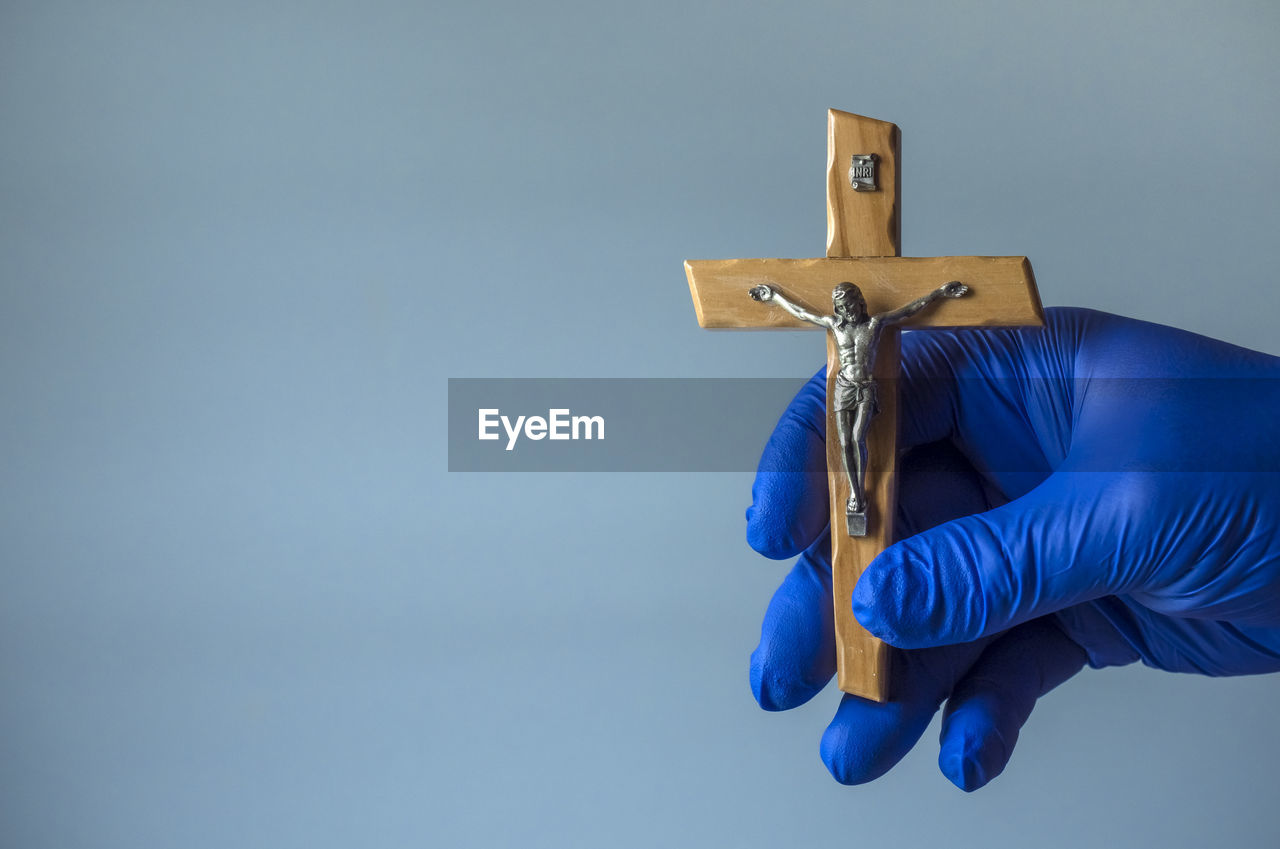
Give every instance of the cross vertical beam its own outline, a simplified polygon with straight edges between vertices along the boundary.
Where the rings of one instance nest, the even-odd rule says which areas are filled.
[[[832,574],[838,686],[842,691],[881,702],[889,698],[891,648],[865,630],[853,615],[850,598],[860,575],[875,556],[892,542],[896,495],[898,401],[897,385],[900,363],[900,330],[893,326],[884,330],[874,368],[880,409],[867,434],[868,464],[866,480],[868,532],[864,537],[847,535],[845,505],[849,494],[833,410],[833,391],[839,362],[833,337],[827,334],[827,403],[826,440],[832,550]],[[827,257],[900,256],[900,132],[896,125],[833,109],[828,112],[827,210]],[[849,170],[853,155],[874,155],[877,187],[875,191],[856,191],[850,181]]]

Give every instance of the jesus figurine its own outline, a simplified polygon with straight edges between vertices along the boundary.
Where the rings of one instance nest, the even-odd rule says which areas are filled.
[[[753,300],[764,302],[775,302],[797,318],[825,328],[832,333],[837,348],[839,369],[836,376],[832,401],[850,494],[846,506],[850,528],[860,528],[865,536],[865,479],[867,456],[866,436],[871,420],[878,411],[873,368],[882,328],[906,320],[940,298],[959,298],[969,292],[969,287],[957,281],[953,281],[897,309],[873,316],[868,314],[866,303],[860,289],[852,283],[842,282],[835,287],[832,294],[834,315],[818,315],[789,300],[780,292],[768,285],[757,285],[747,292]]]

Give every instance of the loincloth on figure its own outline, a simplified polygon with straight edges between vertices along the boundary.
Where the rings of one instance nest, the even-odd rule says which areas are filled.
[[[837,412],[853,411],[863,404],[869,402],[872,408],[872,416],[879,412],[878,400],[875,381],[871,379],[852,380],[838,372],[836,376],[832,402],[833,410]]]

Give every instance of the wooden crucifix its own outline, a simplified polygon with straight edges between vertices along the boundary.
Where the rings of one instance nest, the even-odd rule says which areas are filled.
[[[862,314],[900,317],[903,328],[1042,325],[1043,315],[1030,264],[1026,257],[960,257],[904,258],[900,256],[900,135],[897,125],[831,109],[828,114],[827,207],[827,250],[825,259],[746,259],[684,263],[699,324],[705,328],[804,328],[831,312],[834,292],[837,316],[828,318],[840,323],[842,292],[860,290],[866,304]],[[880,702],[890,699],[890,649],[863,629],[852,614],[852,591],[863,569],[893,540],[898,421],[897,383],[900,337],[897,325],[878,328],[879,344],[867,362],[874,361],[872,397],[878,408],[865,435],[865,497],[861,513],[854,512],[846,456],[838,439],[837,408],[861,402],[869,410],[873,402],[859,397],[858,381],[845,380],[838,386],[841,361],[833,325],[827,320],[828,335],[827,447],[838,685],[842,691]],[[902,307],[923,302],[929,307],[903,313]]]

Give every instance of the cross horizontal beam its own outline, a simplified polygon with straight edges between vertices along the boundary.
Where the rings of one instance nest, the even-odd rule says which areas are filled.
[[[987,257],[973,256],[914,258],[870,256],[843,258],[698,260],[685,261],[686,272],[700,327],[709,328],[816,329],[775,305],[756,303],[746,293],[753,286],[765,283],[779,287],[791,298],[819,314],[831,313],[831,290],[836,284],[847,281],[862,287],[870,314],[891,310],[953,279],[971,286],[969,296],[947,302],[942,309],[922,311],[902,327],[997,326],[1043,325],[1043,314],[1030,263],[1025,257]]]

